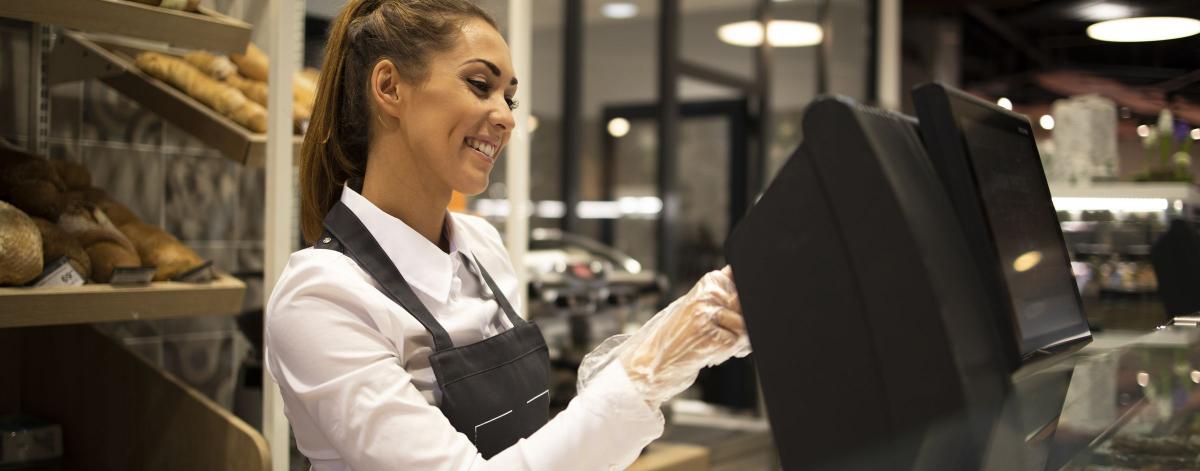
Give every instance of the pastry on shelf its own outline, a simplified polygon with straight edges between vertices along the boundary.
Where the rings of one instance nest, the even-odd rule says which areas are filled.
[[[116,228],[102,210],[89,203],[73,200],[59,219],[58,226],[76,239],[86,252],[92,265],[90,279],[96,282],[105,283],[110,280],[114,269],[120,267],[129,267],[133,268],[143,266],[134,246],[125,235]]]
[[[127,0],[127,1],[170,9],[193,12],[197,12],[200,0]]]
[[[42,244],[42,257],[44,267],[64,257],[68,258],[70,263],[77,273],[85,277],[91,274],[91,262],[86,252],[76,239],[71,236],[54,223],[42,218],[32,218],[41,234]]]
[[[153,281],[164,281],[172,279],[205,263],[197,254],[172,235],[157,226],[135,221],[121,225],[119,229],[131,240],[143,262],[154,266],[157,270]]]
[[[267,122],[266,111],[263,106],[250,100],[240,91],[227,83],[214,79],[187,61],[170,55],[154,52],[141,52],[136,59],[137,66],[148,74],[166,82],[221,114],[254,132],[261,133],[266,132]]]
[[[250,42],[245,54],[234,54],[229,57],[237,66],[239,74],[231,75],[226,80],[243,91],[246,96],[262,105],[267,106],[266,95],[269,65],[269,57],[259,48]],[[315,101],[316,90],[317,70],[309,68],[293,75],[292,87],[293,95],[293,120],[297,129],[302,130],[310,119]]]
[[[93,187],[81,190],[72,191],[67,198],[70,200],[77,200],[89,203],[102,210],[112,223],[116,226],[140,220],[128,207],[113,199],[107,192],[102,189]]]
[[[237,65],[239,72],[244,76],[256,80],[264,82],[268,81],[269,62],[265,53],[253,43],[249,43],[245,53],[241,54],[234,53],[230,55],[230,59]]]
[[[6,201],[29,215],[41,217],[51,220],[57,220],[64,207],[64,198],[67,187],[57,174],[49,161],[43,158],[10,149],[0,149],[0,198]]]
[[[23,285],[37,278],[43,270],[42,254],[42,240],[35,222],[26,214],[19,209],[3,201],[0,201],[0,285]]]

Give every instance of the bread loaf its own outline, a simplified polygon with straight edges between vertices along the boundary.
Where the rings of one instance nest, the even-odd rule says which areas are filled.
[[[77,273],[85,277],[91,275],[91,263],[87,254],[78,241],[52,222],[41,218],[33,218],[41,235],[42,241],[43,265],[47,265],[56,261],[64,256],[69,258],[71,264]]]
[[[92,263],[91,277],[94,282],[105,283],[110,281],[115,268],[128,267],[139,267],[141,263],[139,257],[133,252],[113,242],[103,241],[87,246],[86,252]]]
[[[138,222],[121,225],[120,230],[131,240],[137,249],[139,257],[145,263],[156,267],[155,281],[163,281],[171,279],[202,264],[203,260],[193,251],[182,243],[172,235],[155,226]]]
[[[268,80],[269,63],[266,54],[253,43],[249,43],[244,54],[239,54],[235,53],[230,55],[230,59],[236,64],[240,73],[245,76],[252,79],[264,82]]]
[[[75,238],[87,253],[92,266],[91,277],[96,282],[108,282],[111,278],[113,267],[140,267],[141,262],[136,249],[126,236],[115,227],[102,210],[87,202],[72,202],[59,219],[58,226]]]
[[[0,285],[22,285],[35,279],[43,271],[42,254],[42,241],[37,226],[31,218],[19,209],[3,201],[0,201]]]
[[[28,214],[53,220],[57,219],[64,207],[66,186],[57,174],[49,161],[39,157],[5,148],[0,159],[0,197]]]
[[[84,165],[66,160],[56,159],[49,160],[51,166],[65,185],[68,190],[81,190],[90,188],[92,185],[92,178],[90,173]]]
[[[203,51],[193,51],[184,55],[184,60],[201,70],[201,71],[218,80],[224,80],[237,72],[237,66],[230,61],[228,57],[216,55]]]

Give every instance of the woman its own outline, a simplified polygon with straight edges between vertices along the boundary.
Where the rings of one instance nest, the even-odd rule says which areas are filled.
[[[298,446],[317,470],[382,470],[487,469],[592,470],[627,466],[663,429],[659,405],[688,386],[700,368],[749,351],[730,273],[714,272],[628,339],[613,339],[584,360],[580,394],[553,420],[547,421],[549,368],[546,346],[538,329],[520,318],[515,274],[496,231],[482,219],[445,211],[453,191],[475,195],[485,190],[493,164],[514,128],[512,97],[517,86],[507,47],[493,20],[467,0],[351,0],[332,24],[313,117],[302,149],[301,176],[303,234],[315,246],[293,253],[267,304],[266,335],[268,368],[280,387]]]

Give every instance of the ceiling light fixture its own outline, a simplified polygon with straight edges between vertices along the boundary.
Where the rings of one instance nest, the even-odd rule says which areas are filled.
[[[1200,20],[1182,17],[1134,17],[1104,21],[1093,24],[1087,28],[1086,32],[1089,37],[1098,40],[1112,42],[1143,42],[1169,40],[1191,36],[1200,33]]]
[[[767,38],[771,47],[800,47],[817,45],[823,41],[823,31],[819,25],[809,22],[790,20],[771,20],[767,28]],[[757,47],[763,42],[763,35],[761,23],[756,21],[744,21],[727,24],[718,28],[717,35],[722,41],[736,46],[747,47]]]
[[[1039,119],[1039,124],[1043,129],[1047,130],[1051,130],[1055,127],[1055,122],[1052,116],[1047,114],[1043,114]]]
[[[638,8],[636,4],[628,2],[612,2],[602,5],[601,11],[604,17],[616,19],[623,19],[635,17],[638,12]]]
[[[1194,128],[1192,129],[1191,129],[1189,134],[1191,139],[1194,140],[1200,140],[1200,128]]]
[[[626,119],[622,117],[617,117],[610,120],[607,125],[607,130],[612,137],[620,138],[628,134],[632,124]]]
[[[1101,2],[1087,6],[1080,10],[1080,14],[1084,19],[1094,21],[1102,21],[1129,17],[1135,14],[1129,6],[1118,4]]]
[[[1013,110],[1013,104],[1009,98],[1005,97],[1000,97],[996,102],[998,106],[1008,110]]]

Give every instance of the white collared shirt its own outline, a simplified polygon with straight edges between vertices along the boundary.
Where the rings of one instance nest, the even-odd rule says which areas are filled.
[[[413,316],[378,290],[375,280],[343,253],[310,247],[292,254],[271,295],[266,310],[267,367],[281,390],[285,408],[299,449],[311,460],[314,471],[341,470],[601,470],[626,468],[643,447],[663,433],[663,418],[641,399],[617,361],[608,367],[565,409],[539,431],[485,461],[466,436],[456,431],[437,406],[441,396],[428,359],[432,349],[432,336]],[[348,187],[340,198],[372,234],[421,300],[458,346],[475,343],[504,331],[512,326],[480,278],[474,260],[465,262],[459,252],[477,257],[519,313],[521,309],[515,274],[497,231],[483,219],[448,212],[449,254]]]

